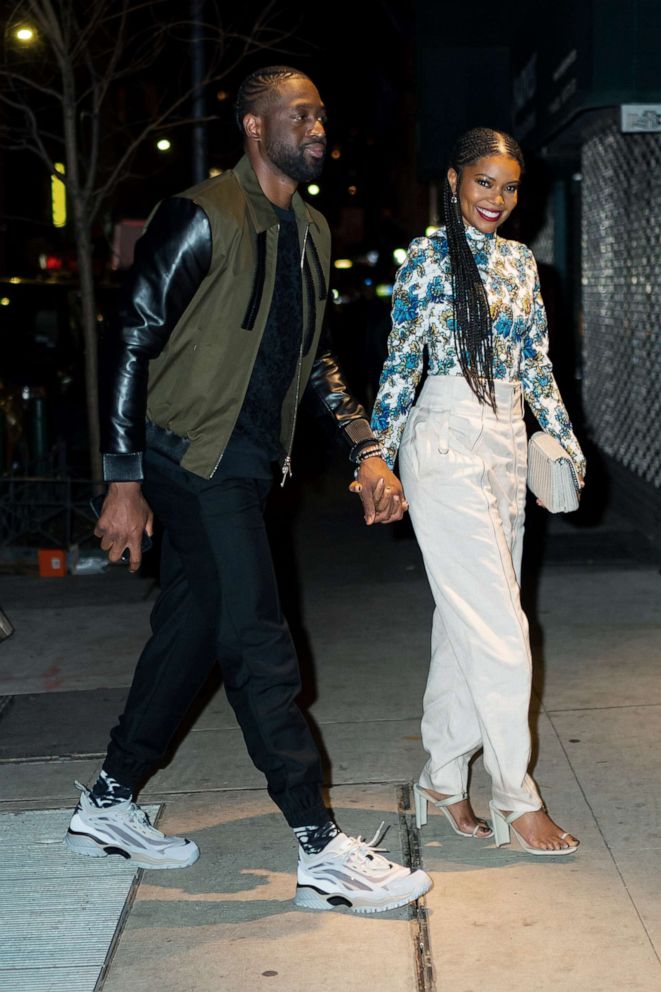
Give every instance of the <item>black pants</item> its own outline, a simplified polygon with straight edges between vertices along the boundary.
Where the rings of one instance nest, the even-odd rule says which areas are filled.
[[[202,479],[151,451],[145,458],[144,495],[164,526],[161,565],[161,591],[151,616],[152,635],[139,659],[126,707],[113,732],[104,769],[121,783],[135,788],[162,760],[184,716],[215,663],[220,662],[226,693],[237,717],[253,763],[265,774],[269,793],[292,827],[323,823],[329,818],[320,793],[322,776],[319,755],[307,723],[295,701],[300,689],[300,673],[293,643],[281,610],[263,515],[271,480],[244,478]]]

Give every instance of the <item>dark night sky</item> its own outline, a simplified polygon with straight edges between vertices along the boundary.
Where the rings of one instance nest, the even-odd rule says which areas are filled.
[[[239,81],[252,69],[271,63],[287,63],[305,70],[317,84],[329,111],[329,140],[342,148],[343,159],[326,165],[323,209],[332,213],[340,208],[339,188],[355,183],[359,188],[357,202],[369,207],[379,203],[393,210],[415,230],[426,212],[426,178],[415,155],[423,144],[438,141],[439,161],[445,161],[448,128],[435,117],[441,106],[460,127],[468,88],[474,106],[484,102],[496,127],[507,125],[509,79],[500,80],[500,101],[506,101],[501,113],[490,113],[494,103],[494,80],[485,77],[476,61],[476,76],[467,87],[462,77],[453,76],[453,68],[461,69],[462,54],[454,67],[442,63],[432,66],[433,87],[419,88],[420,58],[423,45],[456,48],[460,53],[487,47],[504,49],[512,43],[520,24],[519,12],[530,7],[521,0],[511,0],[505,17],[494,17],[491,2],[475,0],[467,7],[438,0],[340,0],[322,7],[283,0],[277,4],[277,24],[293,32],[280,51],[263,51],[246,59],[222,85],[233,99]],[[241,153],[241,140],[233,125],[231,99],[220,105],[209,91],[208,112],[218,114],[218,123],[209,127],[210,164],[228,168]],[[188,182],[188,152],[178,158],[178,167],[164,163],[154,186],[173,190]],[[247,21],[260,2],[248,2],[245,12]]]
[[[233,98],[239,81],[254,68],[273,63],[290,64],[305,71],[318,86],[329,113],[329,145],[341,148],[342,159],[327,161],[319,207],[336,218],[343,205],[350,204],[344,194],[350,185],[356,185],[359,191],[350,203],[376,210],[375,204],[387,204],[404,193],[404,186],[414,182],[415,124],[415,66],[414,59],[415,25],[413,0],[371,0],[361,3],[337,0],[325,14],[312,6],[302,9],[301,4],[285,3],[278,6],[280,24],[295,27],[294,34],[284,45],[286,51],[262,52],[245,60],[239,71],[227,80],[227,88]],[[220,106],[209,93],[210,112],[219,112],[219,124],[209,128],[210,165],[230,166],[241,152],[241,140],[232,123],[231,99]],[[398,178],[403,168],[406,179]]]
[[[278,24],[293,31],[282,51],[263,51],[244,60],[236,72],[208,91],[208,112],[218,118],[208,126],[209,165],[229,168],[241,154],[241,139],[233,123],[232,104],[238,83],[251,69],[271,63],[287,63],[303,69],[314,79],[329,110],[329,145],[341,148],[341,159],[327,161],[318,204],[339,231],[346,208],[365,207],[368,229],[379,231],[391,223],[406,238],[417,234],[428,218],[428,191],[418,152],[424,141],[434,149],[438,134],[441,155],[442,131],[433,115],[441,108],[456,107],[461,117],[462,92],[446,65],[432,66],[433,87],[417,90],[417,69],[422,43],[468,47],[507,45],[516,26],[518,0],[514,0],[507,18],[486,16],[489,4],[476,0],[465,10],[437,0],[338,0],[322,9],[283,0],[277,6]],[[144,217],[159,199],[191,184],[190,132],[183,128],[172,132],[173,151],[166,156],[155,152],[152,142],[142,150],[136,162],[137,178],[121,187],[112,205],[112,217]],[[27,202],[20,207],[23,216],[48,209],[48,178],[36,163],[9,162],[9,184],[16,188],[26,174],[30,185]],[[167,80],[175,85],[177,70],[185,82],[184,57],[174,66],[171,57],[165,66]],[[247,26],[261,4],[258,0],[245,0],[239,9]],[[490,81],[477,78],[471,88],[475,100],[489,96]],[[226,89],[230,98],[221,103],[216,98],[217,89]],[[358,188],[354,197],[347,196],[349,185]],[[235,7],[227,17],[228,24],[237,12]],[[225,4],[215,5],[224,13]]]

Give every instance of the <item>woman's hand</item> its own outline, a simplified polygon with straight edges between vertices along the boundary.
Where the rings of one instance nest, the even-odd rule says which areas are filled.
[[[578,495],[579,500],[580,502],[581,492],[585,486],[585,481],[584,477],[577,474],[578,488]],[[537,505],[544,509],[548,509],[539,497],[536,501]]]

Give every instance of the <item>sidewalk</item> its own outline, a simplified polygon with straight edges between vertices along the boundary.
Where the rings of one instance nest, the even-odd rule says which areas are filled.
[[[371,838],[382,820],[390,827],[385,839],[393,857],[406,859],[419,852],[436,885],[416,914],[405,910],[369,917],[296,910],[291,902],[295,883],[295,843],[248,758],[233,715],[216,683],[211,683],[170,763],[152,778],[140,801],[160,807],[159,827],[192,835],[203,851],[200,861],[184,872],[138,872],[135,887],[130,865],[118,865],[127,888],[125,908],[109,929],[121,928],[102,986],[108,992],[237,992],[265,988],[275,992],[459,990],[501,992],[649,990],[661,986],[661,832],[659,825],[661,710],[661,579],[658,564],[619,520],[583,531],[568,520],[549,520],[543,570],[530,574],[526,590],[536,655],[536,777],[551,813],[583,840],[577,858],[544,859],[455,837],[442,817],[433,815],[419,837],[405,802],[423,761],[419,724],[428,653],[432,603],[416,546],[406,528],[364,528],[356,499],[343,495],[347,472],[334,466],[284,494],[273,517],[276,554],[285,582],[285,604],[302,655],[305,701],[326,755],[330,799],[342,828]],[[64,823],[75,797],[74,780],[93,781],[102,759],[108,732],[124,697],[156,593],[155,581],[114,568],[102,575],[52,579],[0,576],[0,602],[17,630],[0,650],[0,821],[11,811],[59,810]],[[57,988],[57,947],[50,965],[44,952],[30,975],[50,974],[48,986],[0,957],[0,989]],[[49,857],[63,888],[62,864],[79,874],[91,859],[77,859],[52,844]],[[472,791],[478,812],[487,812],[488,786],[480,760],[474,767]],[[95,887],[110,869],[110,860],[92,863]],[[75,951],[84,966],[85,941]]]

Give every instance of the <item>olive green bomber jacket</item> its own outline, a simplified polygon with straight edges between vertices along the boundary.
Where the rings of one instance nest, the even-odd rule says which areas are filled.
[[[279,222],[246,156],[234,168],[179,195],[201,208],[211,240],[208,267],[201,275],[196,290],[171,327],[166,313],[158,313],[159,297],[153,286],[176,281],[177,269],[158,272],[157,277],[135,282],[131,304],[123,316],[119,355],[102,436],[105,480],[141,479],[145,434],[145,412],[151,435],[165,441],[183,467],[202,477],[211,477],[220,461],[241,409],[270,309],[275,275]],[[281,439],[285,452],[291,449],[297,404],[312,373],[317,400],[330,412],[351,446],[372,438],[363,408],[349,396],[331,353],[319,353],[330,266],[330,233],[324,217],[295,193],[292,204],[300,234],[303,295],[303,345],[299,370],[283,402]]]

